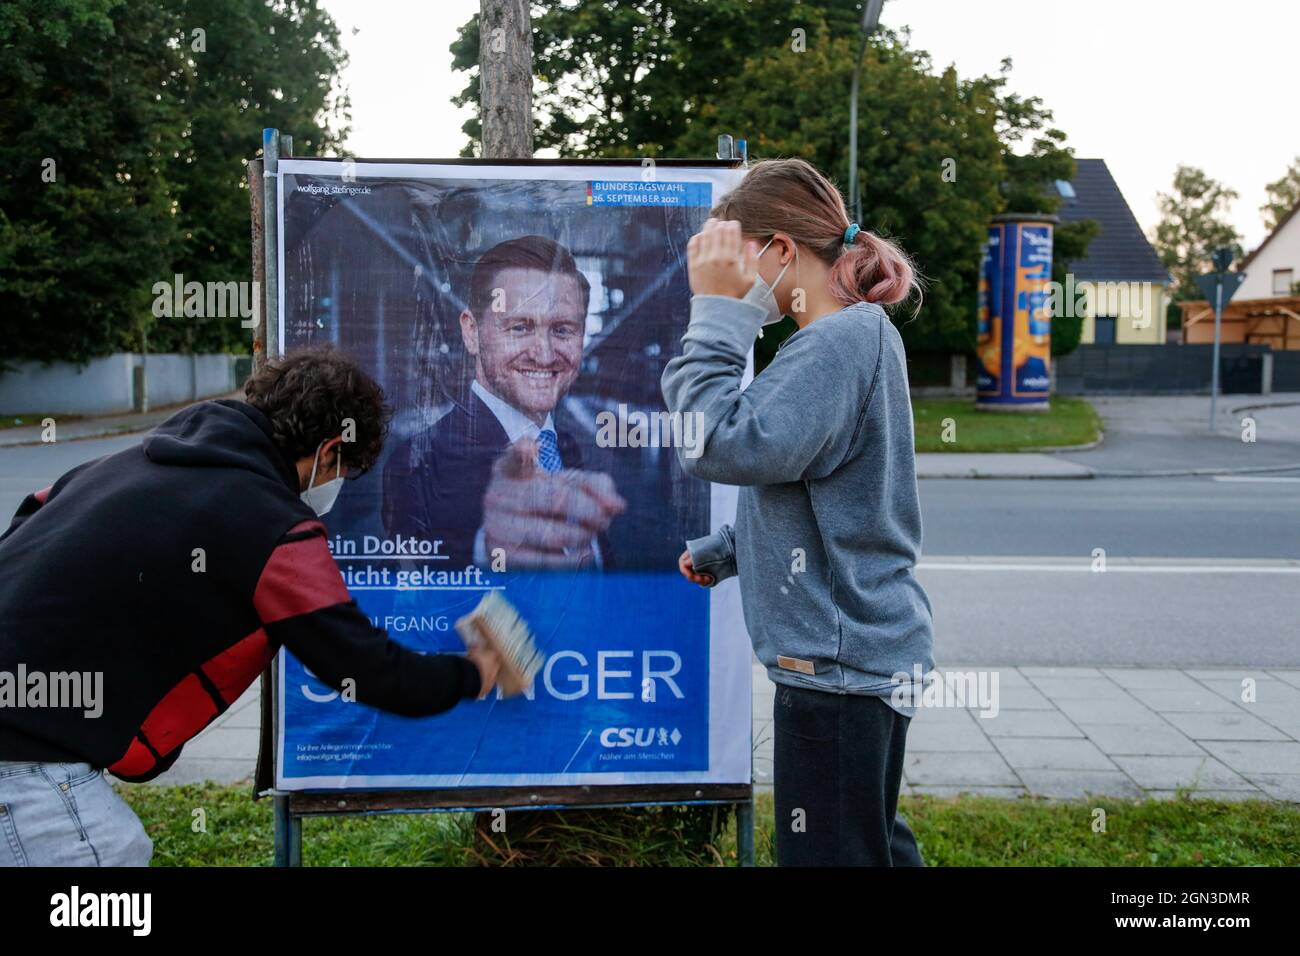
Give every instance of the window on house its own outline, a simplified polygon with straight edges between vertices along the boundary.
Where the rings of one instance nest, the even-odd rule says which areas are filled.
[[[1273,278],[1272,287],[1272,291],[1273,295],[1290,295],[1294,280],[1294,269],[1275,269],[1272,274]]]
[[[1094,344],[1101,345],[1115,344],[1116,339],[1116,317],[1110,316],[1097,316],[1094,321]]]

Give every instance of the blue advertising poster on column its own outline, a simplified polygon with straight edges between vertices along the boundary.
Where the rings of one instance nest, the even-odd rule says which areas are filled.
[[[453,624],[493,589],[505,596],[529,624],[545,661],[529,693],[464,702],[437,717],[403,718],[348,700],[282,650],[277,691],[276,786],[282,789],[379,789],[750,781],[750,651],[734,585],[706,591],[683,580],[675,566],[685,542],[732,520],[735,490],[688,478],[676,457],[702,447],[703,434],[665,412],[659,387],[663,367],[678,351],[690,310],[684,251],[688,240],[744,171],[719,165],[417,164],[284,159],[279,164],[280,338],[282,352],[328,344],[356,358],[382,385],[395,414],[383,456],[372,471],[347,484],[325,521],[340,572],[362,611],[393,640],[422,653],[464,653]],[[567,529],[562,549],[533,548],[537,530],[553,522]],[[535,441],[536,461],[512,468],[505,458],[522,439]],[[574,489],[593,490],[614,504],[593,518]]]
[[[983,406],[1046,407],[1050,391],[1051,333],[1051,277],[1054,216],[998,216],[989,227],[980,274],[976,353],[980,363],[977,378],[977,403]]]

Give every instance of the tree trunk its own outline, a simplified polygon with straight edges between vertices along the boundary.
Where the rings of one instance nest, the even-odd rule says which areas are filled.
[[[528,0],[480,0],[480,111],[482,131],[482,156],[490,158],[529,158],[533,152],[532,75],[531,29]]]

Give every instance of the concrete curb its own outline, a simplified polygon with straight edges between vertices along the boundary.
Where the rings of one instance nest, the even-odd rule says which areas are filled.
[[[56,420],[59,442],[84,440],[147,432],[182,409],[202,401],[242,397],[242,392],[234,392],[173,404],[143,413],[71,419],[59,424],[59,416],[51,416]],[[44,444],[40,436],[43,430],[42,426],[23,426],[0,430],[0,448],[29,446]]]

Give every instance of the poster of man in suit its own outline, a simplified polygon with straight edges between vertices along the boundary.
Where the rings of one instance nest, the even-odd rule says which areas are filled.
[[[380,383],[395,413],[383,457],[369,473],[348,482],[325,521],[341,573],[363,611],[401,643],[436,652],[461,650],[452,623],[497,588],[527,619],[546,661],[529,695],[471,703],[436,717],[411,722],[346,702],[286,654],[282,670],[277,781],[286,788],[411,787],[749,780],[749,648],[732,596],[690,587],[675,571],[684,540],[705,535],[730,517],[735,492],[687,477],[677,457],[706,438],[702,430],[665,422],[659,383],[665,364],[679,352],[689,313],[685,244],[743,171],[717,164],[452,163],[380,163],[285,159],[280,167],[281,350],[327,345],[348,352]]]

